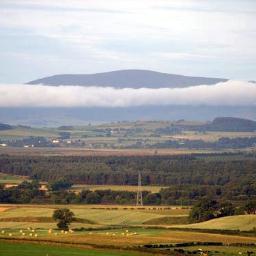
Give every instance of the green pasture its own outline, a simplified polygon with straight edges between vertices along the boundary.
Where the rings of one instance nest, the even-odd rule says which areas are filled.
[[[0,241],[0,255],[9,256],[29,256],[33,255],[40,256],[93,256],[131,256],[144,255],[138,252],[118,251],[114,251],[103,249],[105,250],[95,249],[77,248],[73,248],[61,245],[54,245],[38,244],[24,243],[20,243],[8,242]]]

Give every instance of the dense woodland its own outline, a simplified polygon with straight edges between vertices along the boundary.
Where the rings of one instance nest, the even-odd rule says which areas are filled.
[[[29,176],[32,180],[55,182],[61,179],[65,179],[74,184],[89,184],[130,185],[136,185],[139,171],[142,173],[142,185],[159,185],[168,187],[159,193],[149,196],[154,198],[158,204],[190,204],[201,198],[210,196],[219,200],[229,199],[235,202],[244,201],[250,198],[256,197],[256,154],[237,153],[239,154],[223,154],[168,156],[123,157],[109,157],[49,156],[16,156],[0,155],[0,171],[5,173]],[[135,192],[130,195],[126,194],[124,201],[130,203],[135,197]],[[111,195],[114,199],[117,195]],[[111,202],[116,201],[111,198]],[[145,197],[149,193],[145,193]]]

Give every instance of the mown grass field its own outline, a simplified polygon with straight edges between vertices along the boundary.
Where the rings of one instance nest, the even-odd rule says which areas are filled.
[[[233,230],[248,231],[253,230],[256,226],[256,215],[239,215],[237,216],[231,216],[220,218],[215,219],[204,222],[193,224],[177,226],[181,228],[204,229],[226,230]]]
[[[27,177],[15,175],[11,175],[3,173],[0,172],[0,184],[7,184],[9,183],[14,184],[18,184],[22,182],[27,179],[28,179]]]
[[[136,192],[138,188],[137,186],[127,185],[73,185],[71,190],[74,191],[89,190],[93,191],[100,190],[108,190],[119,191],[123,191]],[[162,188],[166,188],[163,186],[142,186],[142,191],[149,191],[153,193],[158,193]]]
[[[54,209],[64,206],[58,205],[0,205],[0,255],[46,255],[48,250],[48,255],[138,255],[144,255],[136,252],[118,251],[117,253],[114,249],[135,249],[139,246],[146,244],[162,244],[190,242],[221,242],[225,244],[242,243],[247,244],[256,243],[256,237],[252,236],[222,234],[187,230],[188,231],[170,229],[180,218],[186,218],[190,210],[174,207],[154,207],[150,206],[144,207],[122,206],[88,205],[65,205],[74,212],[77,219],[71,226],[72,231],[66,232],[57,229],[56,224],[51,218]],[[251,220],[252,225],[247,227],[248,229],[252,227],[255,220],[255,216],[236,216],[236,219],[230,220],[223,218],[218,221],[232,224],[240,223],[240,227],[246,227],[243,218],[247,218],[248,224]],[[233,255],[237,254],[240,247],[229,248],[227,251],[224,246],[218,247],[215,251],[220,251],[221,255]],[[204,229],[217,228],[216,223],[211,224],[203,223]],[[47,245],[30,244],[26,244],[31,242],[38,243],[43,243]],[[191,225],[179,225],[178,227],[186,227],[191,228]],[[62,254],[62,250],[63,246],[67,246],[65,253]],[[109,248],[101,254],[103,246]],[[237,229],[237,227],[229,226],[230,229]],[[56,246],[51,244],[57,243],[62,245]],[[67,248],[71,246],[75,246],[76,248]],[[21,254],[15,254],[16,250]],[[227,229],[228,225],[222,228]],[[250,221],[247,217],[251,217]],[[169,222],[165,220],[169,218]],[[14,242],[10,244],[10,240]],[[213,248],[208,246],[209,249]]]
[[[58,136],[58,134],[55,130],[46,128],[38,128],[20,127],[15,127],[17,128],[6,130],[1,130],[0,133],[0,138],[7,139],[14,139],[32,136],[39,136],[46,137],[50,138]]]
[[[231,139],[236,138],[256,137],[256,132],[223,132],[225,131],[217,132],[209,132],[211,131],[205,132],[187,131],[186,131],[181,134],[174,135],[172,136],[168,136],[169,138],[178,139],[196,140],[200,140],[207,141],[211,142],[219,140],[221,138],[226,137]]]
[[[162,218],[169,217],[175,218],[176,217],[185,217],[189,214],[189,209],[183,209],[175,207],[143,207],[121,206],[107,206],[101,205],[97,206],[89,205],[55,206],[50,205],[48,206],[39,206],[27,205],[23,206],[17,205],[12,206],[8,205],[1,205],[4,211],[0,212],[0,227],[8,228],[16,226],[20,228],[26,226],[30,220],[32,226],[39,225],[40,228],[52,228],[55,224],[51,222],[41,222],[40,224],[40,218],[48,218],[52,216],[54,209],[62,207],[67,207],[72,210],[77,218],[83,219],[84,223],[73,223],[71,227],[80,227],[86,225],[100,226],[105,225],[142,225],[148,221],[158,220]],[[34,222],[39,222],[38,225]]]

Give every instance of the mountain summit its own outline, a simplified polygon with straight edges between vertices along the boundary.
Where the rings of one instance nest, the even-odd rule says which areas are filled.
[[[120,70],[116,71],[92,74],[61,74],[43,78],[29,82],[28,84],[40,84],[56,86],[61,85],[68,85],[91,86],[109,87],[120,88],[143,88],[141,87],[150,88],[182,88],[191,86],[204,85],[213,85],[217,83],[222,82],[228,81],[227,79],[213,78],[197,77],[178,75],[158,72],[147,70]]]

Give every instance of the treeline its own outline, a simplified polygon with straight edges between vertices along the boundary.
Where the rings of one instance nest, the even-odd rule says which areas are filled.
[[[19,203],[21,204],[26,203],[65,204],[133,204],[133,206],[136,202],[136,192],[124,191],[102,190],[93,191],[89,190],[83,190],[80,192],[76,193],[69,190],[65,187],[63,182],[56,181],[49,186],[49,191],[41,191],[39,183],[37,181],[29,182],[26,181],[15,187],[7,188],[0,186],[0,203]],[[161,195],[158,193],[151,193],[147,191],[143,191],[144,204],[153,205],[161,205]]]
[[[213,154],[170,156],[154,156],[106,157],[89,156],[85,157],[79,156],[18,156],[0,155],[0,172],[17,175],[28,176],[32,179],[36,179],[49,182],[64,178],[75,184],[120,185],[136,185],[139,171],[142,173],[142,185],[160,185],[164,186],[177,185],[193,185],[220,186],[236,184],[244,184],[256,180],[256,154],[244,154]]]
[[[197,155],[169,156],[121,157],[99,157],[61,156],[16,156],[0,155],[0,172],[11,174],[26,176],[33,180],[42,181],[46,181],[50,183],[63,179],[67,180],[73,184],[117,185],[136,185],[138,181],[138,171],[142,172],[142,185],[158,185],[168,187],[159,193],[152,195],[160,204],[190,204],[201,198],[209,196],[218,200],[224,200],[242,201],[256,197],[256,154],[219,154]],[[127,202],[132,202],[129,195]]]
[[[136,192],[127,191],[101,190],[92,191],[90,190],[83,190],[79,192],[73,192],[71,186],[72,184],[64,180],[60,180],[49,184],[49,191],[41,191],[39,181],[24,182],[15,187],[7,188],[0,186],[0,203],[16,203],[59,204],[112,204],[135,205],[136,201]],[[159,193],[154,193],[147,191],[143,191],[143,203],[146,205],[194,205],[189,219],[193,222],[202,221],[214,218],[237,214],[242,214],[246,212],[249,214],[255,214],[256,210],[256,196],[243,197],[241,201],[236,201],[222,195],[219,187],[213,194],[212,190],[210,194],[209,191],[195,188],[191,191],[181,190],[175,190],[171,187],[161,189]]]

